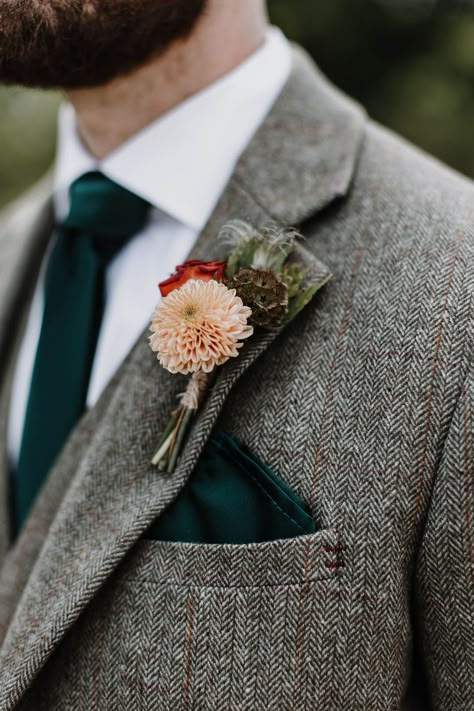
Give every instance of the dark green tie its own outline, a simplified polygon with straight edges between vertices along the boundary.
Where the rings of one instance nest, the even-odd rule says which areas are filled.
[[[46,272],[44,292],[45,296],[43,319],[33,372],[19,459],[15,479],[15,523],[17,531],[21,527],[42,484],[73,428],[84,411],[90,375],[103,313],[105,276],[107,265],[118,252],[145,224],[149,208],[148,203],[97,172],[93,172],[80,177],[71,187],[71,205],[68,217],[59,229]]]

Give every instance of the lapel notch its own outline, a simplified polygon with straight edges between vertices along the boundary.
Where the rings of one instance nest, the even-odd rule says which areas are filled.
[[[359,105],[340,92],[324,77],[304,50],[295,45],[293,53],[293,72],[276,103],[237,166],[236,176],[275,221],[288,225],[296,226],[329,205],[334,200],[345,195],[351,183],[366,124],[366,114]]]

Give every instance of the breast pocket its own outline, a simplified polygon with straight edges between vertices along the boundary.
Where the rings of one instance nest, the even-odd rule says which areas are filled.
[[[142,540],[137,546],[120,583],[122,600],[129,600],[125,608],[116,612],[121,614],[121,634],[126,638],[127,660],[122,669],[121,684],[126,686],[129,707],[144,709],[277,709],[306,708],[306,698],[317,699],[317,690],[327,672],[327,657],[335,647],[338,614],[337,591],[347,563],[347,551],[335,530],[330,529],[294,538],[247,545],[176,543]]]

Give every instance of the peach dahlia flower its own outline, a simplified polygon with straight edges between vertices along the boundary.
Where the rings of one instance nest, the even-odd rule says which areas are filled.
[[[216,281],[204,281],[192,279],[166,296],[156,308],[151,325],[150,345],[162,365],[172,373],[188,374],[201,370],[208,374],[215,366],[221,365],[231,358],[238,356],[238,349],[242,347],[242,341],[252,335],[254,329],[246,323],[251,315],[251,309],[245,306],[234,290]]]

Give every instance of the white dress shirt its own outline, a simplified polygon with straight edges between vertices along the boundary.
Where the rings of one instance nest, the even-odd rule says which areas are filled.
[[[74,109],[68,104],[62,106],[59,117],[58,148],[55,173],[54,200],[56,216],[59,222],[66,217],[69,209],[69,189],[73,181],[88,171],[100,170],[108,177],[151,203],[152,207],[147,227],[123,248],[108,267],[106,278],[106,303],[87,395],[87,408],[92,407],[146,326],[160,297],[157,284],[174,272],[175,266],[185,260],[210,216],[230,177],[240,156],[269,111],[287,80],[291,69],[291,50],[288,42],[278,29],[270,27],[265,43],[251,56],[231,72],[182,103],[137,134],[102,161],[96,161],[82,144],[76,130]],[[14,379],[8,431],[8,453],[13,465],[18,460],[29,391],[43,313],[43,284],[48,252],[45,257],[34,297]]]

